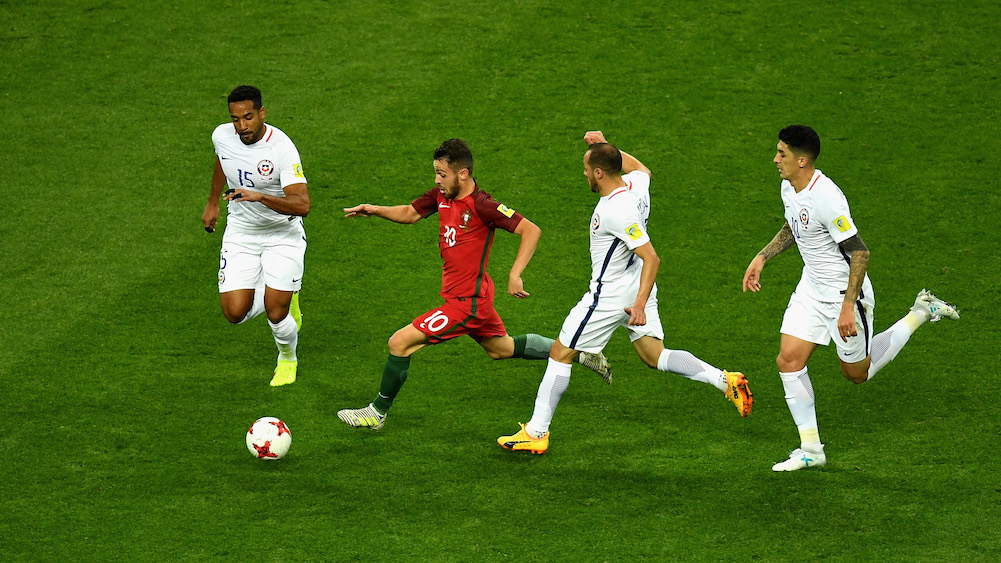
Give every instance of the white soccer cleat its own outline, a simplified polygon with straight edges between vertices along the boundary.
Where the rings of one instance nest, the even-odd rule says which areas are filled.
[[[790,453],[789,459],[773,465],[772,470],[775,472],[789,472],[814,467],[826,465],[826,455],[822,452],[814,452],[799,448]]]
[[[936,322],[944,318],[958,320],[960,316],[957,310],[950,304],[938,298],[926,289],[922,289],[917,296],[913,309],[924,310],[928,315],[929,322]]]
[[[374,431],[380,430],[385,425],[386,415],[379,413],[371,403],[367,406],[360,409],[345,409],[338,411],[337,415],[340,420],[353,427],[362,428],[368,428]]]
[[[607,384],[612,384],[612,373],[609,362],[602,352],[594,353],[584,352],[580,352],[576,358],[577,362],[600,375]]]

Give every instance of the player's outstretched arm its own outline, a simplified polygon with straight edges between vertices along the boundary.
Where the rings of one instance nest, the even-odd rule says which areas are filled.
[[[752,260],[745,272],[742,285],[744,292],[750,291],[755,292],[760,291],[760,274],[766,262],[775,256],[786,250],[796,243],[788,222],[786,222],[777,234],[773,238]]]
[[[414,223],[421,219],[421,216],[411,204],[407,204],[394,206],[380,206],[369,204],[361,204],[350,208],[344,208],[345,217],[362,217],[377,216],[397,223],[408,224]]]
[[[635,171],[642,171],[651,177],[651,171],[636,158],[620,149],[622,157],[622,172],[627,173]],[[601,131],[588,131],[584,136],[584,141],[589,144],[600,143],[606,143],[608,142]]]
[[[541,229],[526,218],[523,218],[515,229],[514,234],[518,235],[521,240],[517,254],[509,274],[508,293],[518,298],[526,298],[531,295],[524,290],[523,282],[521,276],[534,254],[541,236]]]

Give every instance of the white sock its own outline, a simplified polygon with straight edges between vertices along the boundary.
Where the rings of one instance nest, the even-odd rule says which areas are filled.
[[[296,324],[290,313],[283,320],[276,324],[269,321],[279,352],[279,360],[297,361],[296,350],[298,337]]]
[[[265,310],[265,305],[264,301],[265,289],[263,285],[255,290],[253,303],[251,308],[242,320],[237,324],[241,324],[262,314]]]
[[[561,363],[549,357],[545,374],[538,391],[532,418],[526,426],[526,431],[537,439],[548,432],[556,408],[563,394],[568,387],[571,374],[571,365]]]
[[[927,320],[927,314],[920,310],[910,312],[885,331],[873,337],[870,356],[870,363],[867,380],[872,378],[877,372],[894,359],[916,329]]]
[[[657,368],[661,371],[675,373],[692,380],[709,384],[715,386],[722,392],[726,392],[728,386],[723,371],[699,359],[687,351],[665,349],[661,353],[658,360]]]
[[[823,445],[820,441],[815,406],[815,396],[807,369],[805,366],[802,370],[795,372],[779,372],[786,393],[785,398],[791,414],[798,428],[801,439],[801,447],[810,451],[823,452]]]

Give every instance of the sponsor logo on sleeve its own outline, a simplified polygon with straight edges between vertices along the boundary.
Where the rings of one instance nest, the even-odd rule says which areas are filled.
[[[848,219],[843,215],[834,220],[835,225],[839,230],[842,233],[846,232],[852,228],[852,226]]]
[[[507,207],[503,204],[499,204],[497,209],[500,213],[509,218],[513,216],[515,210],[511,209]]]
[[[633,240],[637,240],[642,237],[644,233],[637,223],[635,223],[626,228],[625,233]]]
[[[294,174],[294,176],[300,178],[304,178],[304,176],[302,166],[299,162],[293,166]]]

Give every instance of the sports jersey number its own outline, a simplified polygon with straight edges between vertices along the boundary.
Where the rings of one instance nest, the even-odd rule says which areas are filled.
[[[795,220],[789,222],[791,229],[795,239],[799,240],[800,236],[799,229],[799,222]]]
[[[246,187],[250,188],[254,187],[254,184],[250,177],[252,171],[244,171],[238,168],[238,176],[241,187]]]
[[[456,240],[456,229],[450,226],[446,226],[443,233],[443,237],[448,245],[451,247],[455,246]]]
[[[447,316],[440,310],[435,312],[427,318],[420,324],[423,329],[425,327],[432,332],[437,332],[443,328],[448,324],[449,320]]]

